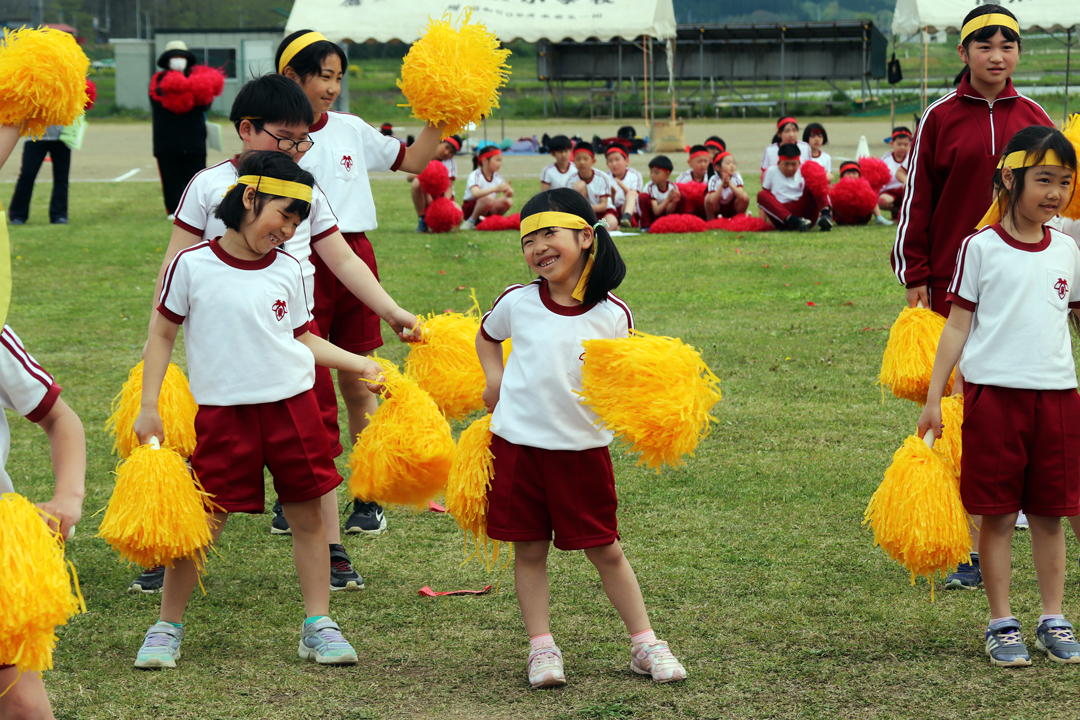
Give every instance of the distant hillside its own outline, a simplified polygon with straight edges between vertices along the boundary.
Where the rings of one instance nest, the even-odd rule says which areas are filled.
[[[811,0],[673,0],[676,18],[679,23],[698,22],[729,23],[749,22],[818,21],[872,19],[886,33],[891,22],[896,0],[822,0],[818,3]]]

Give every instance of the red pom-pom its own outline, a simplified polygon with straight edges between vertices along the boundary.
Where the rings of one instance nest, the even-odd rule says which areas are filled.
[[[742,214],[729,218],[718,218],[711,221],[706,224],[707,229],[713,229],[734,232],[757,232],[770,231],[776,229],[770,221],[751,215]]]
[[[850,225],[865,225],[869,220],[877,203],[878,195],[864,178],[849,178],[842,179],[831,188],[830,194],[834,216],[839,224]]]
[[[509,218],[499,215],[489,215],[482,220],[476,227],[477,230],[486,231],[502,231],[515,229],[515,222]],[[517,223],[518,230],[521,223]]]
[[[437,160],[431,160],[428,165],[417,177],[421,189],[425,193],[433,198],[443,196],[450,187],[449,173],[445,165],[441,162]]]
[[[880,193],[882,189],[889,181],[892,175],[888,166],[884,161],[877,158],[866,157],[859,160],[859,163],[862,179],[866,181],[871,189],[876,193]]]
[[[678,234],[702,232],[706,230],[706,224],[704,220],[696,215],[682,214],[672,214],[663,216],[653,222],[649,229],[649,234]]]
[[[505,217],[507,220],[513,222],[512,229],[520,230],[520,212]]]
[[[85,105],[85,110],[89,110],[93,108],[95,102],[97,97],[97,93],[96,84],[88,78],[86,80],[86,87],[87,101]]]
[[[824,168],[816,162],[810,161],[805,161],[799,166],[806,185],[815,200],[828,204],[829,190],[829,186],[826,172]]]
[[[463,214],[461,208],[449,198],[443,197],[437,197],[427,208],[424,218],[429,231],[435,233],[444,233],[449,232],[459,227],[463,220]]]
[[[696,215],[704,218],[704,198],[707,188],[706,184],[692,181],[684,183],[675,183],[680,193],[680,200],[677,210],[678,213]]]
[[[203,107],[211,104],[214,98],[222,93],[224,86],[224,75],[221,70],[203,65],[194,65],[188,77],[188,82],[195,106]]]
[[[176,71],[163,71],[156,74],[152,80],[150,94],[151,98],[161,103],[166,110],[175,114],[185,114],[191,111],[195,105],[188,80],[183,73]]]

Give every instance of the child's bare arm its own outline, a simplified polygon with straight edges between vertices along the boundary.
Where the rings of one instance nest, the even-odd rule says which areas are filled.
[[[603,216],[607,209],[608,205],[608,195],[601,198],[599,203],[592,205],[592,207],[598,218]]]
[[[972,312],[954,304],[939,341],[925,407],[918,421],[918,433],[921,438],[929,429],[933,429],[935,437],[940,437],[942,432],[940,404],[947,382],[961,355],[970,331]]]
[[[164,377],[169,364],[179,325],[163,316],[159,315],[153,325],[144,350],[143,382],[140,411],[133,425],[133,429],[140,443],[145,445],[152,437],[156,437],[162,444],[166,441],[162,422],[158,409],[158,401]]]
[[[37,505],[40,509],[56,518],[60,525],[50,520],[49,525],[58,530],[64,537],[68,536],[70,529],[80,521],[85,489],[86,457],[85,433],[79,417],[61,398],[57,398],[51,410],[37,423],[47,435],[50,444],[52,464],[56,481],[52,499]]]
[[[201,242],[202,238],[174,224],[169,243],[158,274],[152,299],[152,310],[150,319],[151,329],[158,314],[157,309],[162,288],[163,278],[169,266],[178,253]]]
[[[440,139],[441,129],[429,123],[423,129],[413,144],[407,147],[401,164],[397,170],[410,173],[419,174],[427,167],[429,162],[434,158]]]
[[[481,331],[477,334],[475,343],[478,357],[485,374],[486,386],[482,396],[486,407],[489,412],[493,411],[499,399],[501,383],[504,369],[502,358],[502,349],[501,344],[487,340]]]
[[[314,356],[316,364],[326,367],[356,373],[373,382],[369,387],[373,392],[377,392],[382,388],[374,383],[379,382],[381,371],[380,366],[369,358],[346,351],[319,337],[309,332],[305,332],[296,339],[309,348]]]
[[[4,165],[10,155],[18,143],[19,137],[19,128],[13,125],[0,125],[0,168]]]

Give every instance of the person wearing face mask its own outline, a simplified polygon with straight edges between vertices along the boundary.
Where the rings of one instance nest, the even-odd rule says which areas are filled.
[[[183,41],[170,41],[156,63],[162,70],[152,76],[149,88],[152,111],[153,133],[153,152],[158,164],[167,214],[172,220],[185,188],[194,175],[206,167],[206,137],[205,114],[213,100],[223,89],[224,76],[216,69],[196,65],[196,58]]]

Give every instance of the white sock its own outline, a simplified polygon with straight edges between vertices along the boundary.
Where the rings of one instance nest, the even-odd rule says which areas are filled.
[[[530,650],[535,651],[545,647],[556,647],[551,633],[547,633],[530,638]]]
[[[1064,614],[1043,614],[1045,615],[1040,615],[1038,623],[1041,624],[1047,620],[1052,619],[1057,619],[1064,620]]]
[[[989,622],[990,625],[1006,620],[1016,620],[1015,616],[1007,616],[1000,618],[991,618]]]
[[[651,629],[631,635],[631,641],[633,645],[644,643],[655,643],[657,639],[654,632]]]

